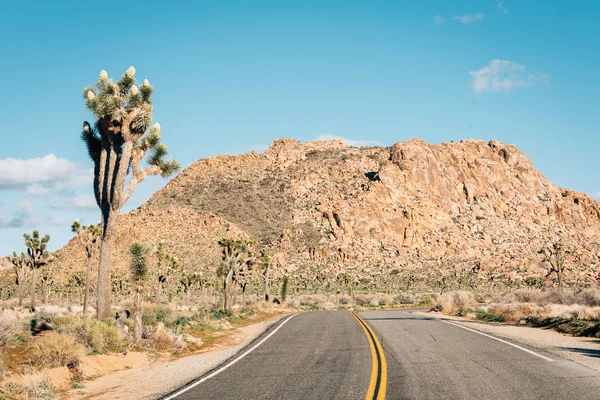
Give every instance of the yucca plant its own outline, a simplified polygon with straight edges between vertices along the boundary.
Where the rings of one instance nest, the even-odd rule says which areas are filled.
[[[134,287],[134,293],[133,316],[134,323],[133,332],[134,338],[136,342],[141,339],[143,330],[142,318],[143,312],[143,294],[149,274],[148,258],[151,252],[151,247],[145,243],[137,241],[132,241],[129,252],[131,257],[130,269],[131,277]]]
[[[106,71],[102,70],[95,86],[86,87],[83,92],[87,108],[94,114],[96,121],[94,125],[84,122],[81,136],[87,147],[88,153],[94,164],[94,192],[96,201],[102,215],[102,230],[98,274],[97,315],[99,319],[105,319],[111,315],[111,264],[120,210],[130,197],[138,184],[151,175],[169,177],[181,167],[177,161],[165,158],[168,152],[166,146],[161,143],[161,127],[157,122],[151,127],[153,107],[151,100],[153,88],[147,80],[137,87],[135,76],[135,69],[131,66],[117,82],[109,79]],[[148,166],[143,167],[142,162],[149,151]]]
[[[98,248],[99,240],[101,234],[100,227],[92,224],[86,225],[81,225],[78,219],[71,225],[72,232],[76,233],[78,239],[86,254],[86,270],[85,283],[83,307],[83,316],[85,317],[89,306],[90,288],[93,258]]]
[[[23,253],[22,252],[19,256],[14,250],[11,256],[7,257],[13,266],[13,270],[15,273],[15,282],[17,286],[18,303],[20,308],[22,306],[25,288],[25,286],[30,274],[31,268],[30,264],[31,262],[27,254]]]
[[[217,274],[222,280],[223,306],[223,310],[228,310],[231,306],[231,295],[235,284],[240,282],[251,270],[255,261],[255,257],[253,253],[254,241],[229,238],[223,238],[217,243],[221,246],[222,252],[222,261],[218,269]]]
[[[34,230],[31,235],[26,233],[23,235],[27,249],[27,253],[29,258],[29,265],[32,271],[31,278],[31,309],[36,308],[36,300],[37,278],[39,268],[46,264],[46,262],[50,255],[47,251],[47,245],[50,239],[50,235],[46,235],[41,238],[38,230]]]

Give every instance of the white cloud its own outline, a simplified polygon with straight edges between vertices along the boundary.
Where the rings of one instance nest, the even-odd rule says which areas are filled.
[[[8,158],[0,160],[0,190],[12,189],[11,190],[23,191],[29,194],[46,195],[54,191],[61,191],[87,185],[91,185],[93,180],[93,169],[80,169],[77,163],[61,158],[56,157],[53,153],[42,157],[27,159],[22,159]]]
[[[485,15],[483,12],[475,12],[477,13],[459,16],[455,16],[453,19],[460,22],[460,23],[467,24],[477,22],[483,20],[483,19]]]
[[[66,199],[65,198],[64,205],[67,208],[72,208],[84,210],[97,210],[98,208],[96,201],[95,196],[91,194],[80,194]]]
[[[509,10],[505,5],[503,0],[497,0],[497,6],[500,11],[505,14],[506,14],[510,11]]]
[[[590,194],[590,197],[598,201],[600,201],[600,191],[595,191]]]
[[[496,92],[509,91],[512,89],[531,86],[539,82],[548,83],[550,79],[549,75],[544,73],[538,74],[532,74],[527,71],[525,66],[512,61],[495,59],[491,61],[488,65],[476,71],[470,71],[469,73],[472,78],[471,85],[476,93],[480,93],[486,91]]]
[[[355,147],[376,146],[380,146],[383,145],[379,142],[371,140],[360,140],[348,139],[343,137],[330,134],[324,133],[316,137],[313,141],[323,141],[338,140],[342,140],[346,145]]]
[[[443,24],[445,22],[445,18],[441,14],[437,14],[434,18],[435,23],[439,25],[439,24]]]
[[[36,225],[40,220],[39,216],[35,211],[32,204],[27,199],[22,199],[18,204],[8,207],[3,208],[0,212],[0,228],[30,228]]]

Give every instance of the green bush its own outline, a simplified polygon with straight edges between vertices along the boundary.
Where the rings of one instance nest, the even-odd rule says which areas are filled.
[[[166,326],[173,327],[175,322],[178,317],[173,309],[172,309],[167,306],[163,306],[159,305],[157,306],[147,307],[144,311],[142,317],[142,321],[143,325],[157,326],[158,323],[162,323]]]

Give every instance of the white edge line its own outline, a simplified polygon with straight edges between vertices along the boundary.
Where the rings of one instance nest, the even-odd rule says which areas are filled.
[[[245,352],[240,356],[233,361],[220,368],[207,376],[199,380],[177,392],[162,400],[169,400],[173,399],[190,390],[200,384],[224,371],[242,359],[257,348],[272,336],[284,325],[292,318],[298,314],[293,314],[285,320],[275,329],[269,334],[251,348]]]
[[[550,362],[554,361],[554,360],[530,350],[510,342],[501,339],[484,333],[464,326],[451,322],[445,320],[441,320],[444,322],[457,327],[479,334],[506,344],[538,357]]]

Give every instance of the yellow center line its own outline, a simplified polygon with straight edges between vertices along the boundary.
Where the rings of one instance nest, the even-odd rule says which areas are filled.
[[[361,326],[365,332],[370,346],[372,357],[372,370],[370,383],[365,400],[384,400],[386,395],[387,377],[387,366],[383,349],[377,337],[372,329],[356,312],[351,313]]]

